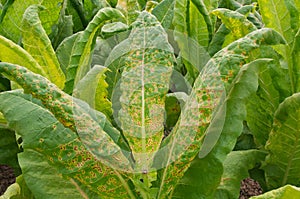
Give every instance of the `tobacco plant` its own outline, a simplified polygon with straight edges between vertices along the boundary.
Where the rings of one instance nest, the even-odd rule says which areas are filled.
[[[285,198],[299,194],[299,134],[299,117],[300,103],[299,86],[300,26],[299,21],[300,3],[292,0],[260,0],[256,1],[212,0],[177,0],[147,1],[137,0],[102,1],[98,0],[88,1],[71,0],[43,1],[2,0],[0,15],[0,90],[0,120],[1,148],[0,163],[12,166],[17,176],[17,182],[10,186],[1,198],[206,198],[239,198],[240,181],[249,176],[259,181],[265,192],[272,191],[256,198]]]

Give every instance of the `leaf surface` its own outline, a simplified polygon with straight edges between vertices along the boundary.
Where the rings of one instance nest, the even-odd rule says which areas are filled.
[[[269,154],[266,159],[263,167],[266,173],[266,180],[268,187],[272,189],[289,184],[300,185],[299,176],[299,170],[300,164],[299,160],[300,152],[300,129],[299,125],[300,115],[300,94],[298,93],[285,99],[279,106],[275,114],[275,116],[272,130],[270,134],[269,140],[267,141],[266,148],[269,152]]]

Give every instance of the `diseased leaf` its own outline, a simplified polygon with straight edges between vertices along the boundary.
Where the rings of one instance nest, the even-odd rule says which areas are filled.
[[[299,173],[300,164],[299,160],[300,152],[300,129],[299,125],[300,123],[300,92],[285,99],[279,106],[275,114],[275,116],[272,130],[270,134],[269,140],[267,141],[266,148],[269,152],[269,154],[266,159],[263,168],[266,174],[266,181],[269,188],[272,189],[277,188],[286,184],[293,184],[297,186],[300,185],[300,178]]]
[[[126,41],[129,45],[128,50],[125,55],[123,65],[124,68],[120,80],[120,89],[121,93],[120,98],[121,108],[118,114],[119,122],[124,134],[127,139],[132,150],[136,165],[136,171],[140,173],[146,173],[151,170],[150,166],[154,155],[158,148],[163,136],[163,130],[165,100],[166,95],[169,89],[169,82],[171,77],[174,59],[172,46],[166,41],[167,35],[163,28],[154,16],[144,10],[132,25],[131,33]]]
[[[99,112],[96,112],[89,107],[86,103],[77,99],[73,98],[57,88],[56,86],[43,77],[35,74],[22,67],[15,65],[2,62],[0,65],[0,72],[7,76],[12,80],[15,81],[24,88],[25,92],[30,93],[34,97],[41,100],[44,106],[51,111],[60,122],[66,127],[77,133],[80,137],[84,145],[98,158],[110,166],[116,166],[126,170],[131,169],[129,160],[125,157],[120,148],[110,136],[103,129],[108,121],[106,119],[105,115]]]
[[[230,91],[232,83],[241,66],[246,62],[247,54],[261,45],[270,45],[284,42],[281,36],[276,32],[269,29],[261,29],[253,32],[241,39],[233,43],[226,48],[216,54],[208,63],[202,72],[203,76],[201,75],[197,78],[192,92],[187,103],[181,113],[181,118],[169,136],[160,147],[162,148],[167,145],[176,146],[175,148],[169,147],[159,160],[163,162],[167,167],[160,172],[160,189],[158,197],[163,198],[172,191],[189,166],[191,162],[196,156],[201,146],[206,131],[212,119],[212,114],[214,109],[220,100],[225,87],[227,92],[235,93],[236,97],[229,97],[231,93],[226,94],[231,101],[226,103],[226,109],[221,106],[220,111],[216,120],[216,128],[212,128],[212,132],[211,136],[215,138],[206,142],[204,140],[204,145],[210,148],[205,148],[204,155],[213,148],[212,152],[203,159],[198,159],[195,163],[190,166],[188,178],[182,178],[183,186],[178,186],[178,191],[174,193],[181,195],[194,192],[196,197],[200,189],[203,195],[208,194],[212,194],[213,186],[217,186],[221,177],[215,177],[223,173],[216,173],[216,167],[208,167],[207,165],[213,164],[219,167],[218,171],[222,172],[222,163],[227,155],[234,147],[235,141],[241,132],[245,115],[245,110],[241,109],[237,112],[236,105],[246,103],[241,100],[249,96],[250,92],[254,92],[257,87],[255,85],[255,75],[252,71],[247,73],[250,77],[245,77],[245,82],[241,83],[242,86],[237,87]],[[195,177],[193,165],[197,168],[202,167],[210,170],[203,173],[214,173],[215,176],[208,180],[202,179],[203,183],[198,184],[196,189],[193,177]],[[226,126],[222,129],[223,120],[225,116],[224,109],[227,116],[225,122]],[[228,142],[230,143],[217,141],[222,130],[222,134],[219,140],[232,140]],[[259,62],[252,65],[259,65]],[[238,120],[233,122],[232,120]]]
[[[37,180],[48,182],[35,175],[39,171],[43,172],[46,167],[50,169],[51,173],[58,172],[69,180],[76,186],[77,181],[88,187],[89,191],[96,192],[100,198],[135,198],[128,185],[129,179],[125,179],[122,172],[118,172],[102,163],[102,160],[97,159],[86,149],[76,133],[65,127],[47,110],[42,107],[41,102],[33,98],[29,95],[25,95],[21,93],[13,92],[5,92],[0,94],[0,109],[3,113],[8,121],[11,128],[23,137],[23,146],[26,152],[32,158],[31,162],[24,153],[20,158],[22,159],[23,172],[27,175],[23,177],[30,182],[32,186],[38,186],[34,189],[39,189],[38,185],[34,183]],[[78,186],[76,192],[80,191],[84,187],[80,186],[78,191]],[[36,167],[38,170],[31,170],[32,166]],[[48,194],[55,194],[55,190]],[[35,162],[38,158],[43,160]],[[42,194],[39,190],[34,190],[36,191]],[[47,162],[44,161],[46,157]]]
[[[52,47],[51,42],[42,26],[38,15],[39,9],[43,9],[41,7],[35,5],[28,7],[24,14],[22,22],[22,35],[23,37],[22,42],[26,51],[30,53],[43,69],[45,72],[48,79],[62,89],[64,87],[65,79],[65,75],[61,69],[53,48]]]
[[[71,196],[75,198],[82,199],[87,199],[88,195],[81,190],[77,185],[76,187],[76,182],[72,179],[67,179],[63,178],[56,168],[52,166],[47,162],[48,160],[47,156],[36,151],[31,149],[26,149],[24,152],[20,153],[18,157],[23,173],[23,175],[27,185],[35,197],[36,198],[47,198],[60,199],[67,196]]]

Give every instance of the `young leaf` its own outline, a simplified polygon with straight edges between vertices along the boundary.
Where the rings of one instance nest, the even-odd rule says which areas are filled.
[[[277,188],[286,184],[291,184],[298,185],[300,184],[299,177],[300,179],[299,172],[300,164],[299,160],[300,154],[300,144],[299,140],[300,132],[299,122],[300,118],[299,114],[300,112],[300,92],[287,98],[279,106],[275,114],[273,126],[269,139],[267,142],[266,147],[270,154],[266,158],[263,168],[266,174],[266,181],[269,188]]]
[[[172,46],[168,43],[166,33],[163,28],[154,16],[144,10],[132,25],[132,30],[126,42],[129,42],[129,50],[126,54],[120,81],[121,96],[120,97],[121,109],[118,114],[122,130],[128,141],[136,161],[136,172],[150,172],[150,164],[153,160],[153,154],[157,151],[163,136],[164,108],[166,95],[169,89],[169,83],[172,71],[174,59]]]
[[[39,10],[43,8],[37,5],[33,5],[28,7],[24,14],[22,22],[22,35],[23,37],[22,42],[26,51],[30,53],[43,69],[46,73],[46,77],[52,82],[62,89],[64,87],[65,79],[65,75],[61,69],[58,61],[54,51],[52,47],[51,42],[41,24],[38,14]]]
[[[73,88],[86,74],[90,69],[90,65],[92,54],[96,39],[98,31],[99,31],[106,21],[116,19],[122,19],[124,18],[121,12],[115,9],[111,8],[104,8],[99,10],[93,19],[88,25],[84,31],[79,35],[75,42],[73,47],[71,56],[67,70],[67,79],[65,87],[65,91],[70,94],[73,90]]]

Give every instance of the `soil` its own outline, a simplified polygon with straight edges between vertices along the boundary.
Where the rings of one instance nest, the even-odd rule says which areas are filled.
[[[250,178],[247,178],[241,181],[240,193],[240,195],[239,199],[247,199],[251,197],[251,196],[255,196],[260,195],[264,192],[263,191],[261,187],[258,182]]]
[[[3,195],[7,188],[8,187],[12,184],[15,183],[16,179],[14,174],[14,170],[10,167],[7,165],[0,165],[0,196]]]

